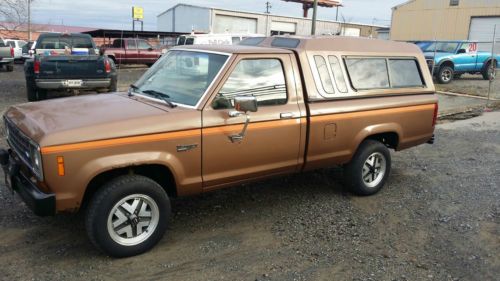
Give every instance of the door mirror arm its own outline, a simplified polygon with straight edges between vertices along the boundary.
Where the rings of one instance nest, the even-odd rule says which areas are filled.
[[[228,114],[230,118],[238,117],[244,115],[246,116],[246,120],[243,127],[242,131],[238,134],[230,135],[229,138],[233,143],[240,142],[242,141],[246,134],[247,129],[250,121],[250,117],[248,112],[255,112],[258,110],[256,97],[252,96],[238,96],[234,98],[235,110],[229,112]]]

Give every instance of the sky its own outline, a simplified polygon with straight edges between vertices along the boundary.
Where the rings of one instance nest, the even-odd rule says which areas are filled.
[[[208,0],[204,1],[198,0],[32,0],[33,22],[41,24],[62,24],[66,25],[116,29],[132,29],[131,16],[131,7],[135,5],[144,7],[144,30],[156,30],[156,19],[157,15],[177,4],[181,3],[211,7],[257,12],[264,12],[266,0]],[[339,20],[344,17],[346,21],[382,25],[390,25],[392,7],[407,0],[343,0],[344,7],[340,8],[339,15]],[[272,6],[271,13],[281,15],[302,17],[302,8],[300,4],[275,0],[269,0]],[[335,20],[336,8],[318,8],[318,19],[324,19]]]

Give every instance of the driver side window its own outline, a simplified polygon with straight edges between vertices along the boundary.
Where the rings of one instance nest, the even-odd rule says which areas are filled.
[[[213,109],[230,109],[234,107],[234,96],[255,96],[259,106],[263,106],[282,105],[287,103],[287,92],[285,78],[281,61],[278,59],[248,59],[240,61],[217,95],[212,104]]]

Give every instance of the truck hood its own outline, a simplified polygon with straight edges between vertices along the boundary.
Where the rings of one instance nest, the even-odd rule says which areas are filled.
[[[5,116],[27,136],[38,143],[41,147],[98,140],[182,130],[200,128],[201,124],[201,114],[198,110],[178,107],[172,109],[163,104],[141,98],[136,96],[130,97],[123,93],[115,93],[84,96],[49,100],[40,102],[22,104],[10,107]]]

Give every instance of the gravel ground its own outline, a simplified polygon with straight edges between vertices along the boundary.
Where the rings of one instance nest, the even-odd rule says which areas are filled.
[[[463,74],[460,79],[453,80],[450,84],[436,84],[436,89],[439,91],[466,94],[487,97],[490,82],[483,79],[481,75],[477,75]],[[491,87],[490,98],[500,99],[500,82],[497,78],[492,84]],[[498,74],[500,74],[500,70],[498,70]]]
[[[500,113],[492,112],[476,118],[438,125],[436,144],[421,146],[393,154],[393,171],[386,186],[379,194],[369,197],[358,197],[346,192],[337,180],[341,174],[340,169],[326,169],[222,190],[198,196],[172,200],[173,215],[167,235],[152,251],[140,256],[118,260],[104,256],[92,247],[85,234],[82,214],[40,218],[33,215],[16,196],[12,196],[0,182],[0,280],[275,280],[498,280],[500,269]],[[14,73],[8,79],[0,72],[0,100],[2,111],[11,104],[25,101],[22,75]],[[124,74],[123,81],[131,80]]]

